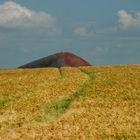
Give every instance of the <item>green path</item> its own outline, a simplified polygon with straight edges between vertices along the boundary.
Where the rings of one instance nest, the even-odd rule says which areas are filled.
[[[1,115],[2,113],[4,117],[4,111],[9,111],[9,112],[13,110],[14,111],[17,118],[21,118],[23,116],[25,120],[33,120],[37,118],[37,120],[39,119],[35,116],[37,116],[41,114],[41,119],[42,117],[42,109],[47,102],[48,108],[52,109],[52,111],[55,110],[53,106],[50,104],[54,103],[56,107],[56,109],[58,105],[59,115],[61,111],[62,112],[66,111],[65,110],[64,108],[67,108],[74,100],[79,98],[78,97],[84,88],[79,88],[78,92],[77,90],[77,87],[81,86],[88,78],[84,73],[81,73],[79,69],[75,68],[63,68],[59,70],[60,74],[58,77],[39,83],[40,84],[35,87],[35,86],[27,91],[29,92],[24,95],[22,92],[22,95],[17,98],[16,97],[3,100],[1,100]],[[88,81],[83,85],[88,85]],[[15,122],[13,118],[13,123],[16,124],[16,120]],[[60,102],[55,100],[57,100],[59,98],[60,100]],[[61,100],[62,97],[63,98],[64,96],[64,100]],[[57,102],[55,103],[53,102],[53,100],[55,101]],[[52,103],[50,103],[49,102],[52,100]],[[52,115],[50,116],[56,116],[54,115],[56,114]],[[81,79],[79,78],[80,76],[81,78]]]
[[[44,120],[48,120],[53,119],[59,116],[60,115],[64,114],[68,109],[73,102],[74,102],[84,95],[86,91],[89,87],[94,82],[95,76],[93,72],[88,70],[80,69],[81,72],[88,75],[89,79],[85,81],[83,85],[80,86],[74,94],[66,98],[65,98],[58,100],[53,101],[47,104],[45,110],[45,116],[43,118]],[[62,71],[61,74],[62,75],[63,75]]]

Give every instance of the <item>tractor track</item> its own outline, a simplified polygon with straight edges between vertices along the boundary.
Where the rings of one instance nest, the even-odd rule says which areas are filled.
[[[79,86],[75,93],[70,96],[66,98],[63,98],[58,100],[52,101],[48,104],[47,105],[45,109],[46,115],[43,120],[48,121],[56,118],[60,116],[61,115],[63,115],[67,110],[68,112],[69,107],[81,97],[85,94],[86,90],[91,86],[94,81],[95,77],[94,73],[91,71],[80,68],[78,68],[81,72],[87,75],[88,75],[89,78],[85,81],[83,85]],[[64,75],[61,69],[59,69],[60,72],[63,77]]]

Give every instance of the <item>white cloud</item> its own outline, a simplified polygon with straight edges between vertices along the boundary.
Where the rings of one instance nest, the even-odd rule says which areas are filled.
[[[21,49],[20,47],[20,51],[23,53],[28,53],[30,51],[26,48],[22,47]]]
[[[55,31],[56,30],[55,25],[55,19],[47,13],[45,12],[37,12],[20,5],[14,2],[10,1],[2,4],[0,4],[0,26],[3,27],[39,27],[43,26],[44,27]]]
[[[93,27],[88,26],[84,25],[86,26],[80,26],[75,28],[74,30],[74,34],[80,36],[93,36],[94,34]]]
[[[89,22],[91,23],[86,22],[88,23],[82,23],[74,28],[73,33],[78,36],[83,37],[94,37],[100,35],[110,34],[115,33],[117,32],[118,28],[114,26],[102,26],[98,24],[98,25],[94,22]]]
[[[119,10],[117,14],[118,18],[119,18],[119,22],[120,26],[124,29],[133,28],[140,29],[140,12],[132,12],[128,13],[127,11],[123,10]]]
[[[77,27],[74,31],[75,34],[78,35],[84,36],[87,35],[87,31],[88,32],[86,28],[87,27]]]

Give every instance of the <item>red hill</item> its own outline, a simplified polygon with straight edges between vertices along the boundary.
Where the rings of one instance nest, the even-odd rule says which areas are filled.
[[[81,58],[80,57],[68,52],[60,52],[62,53],[57,53],[41,59],[28,63],[19,67],[20,68],[36,68],[51,67],[58,67],[56,68],[63,67],[73,67],[86,66],[90,66],[90,64],[83,59]]]

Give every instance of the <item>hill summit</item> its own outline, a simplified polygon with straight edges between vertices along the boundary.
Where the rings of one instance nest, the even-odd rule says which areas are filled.
[[[82,57],[76,56],[76,55],[69,52],[62,52],[58,53],[51,55],[47,57],[42,58],[26,64],[19,67],[17,68],[37,68],[52,67],[57,67],[55,68],[64,67],[72,67],[87,66],[91,66],[88,62],[81,58]]]

